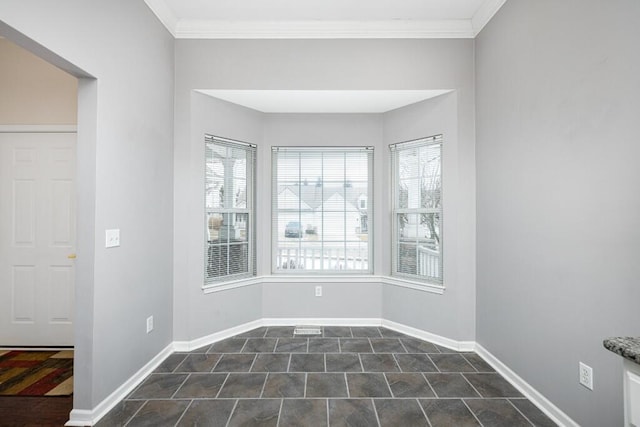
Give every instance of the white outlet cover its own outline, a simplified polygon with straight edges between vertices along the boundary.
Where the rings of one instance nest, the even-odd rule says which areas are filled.
[[[579,364],[579,380],[580,384],[589,389],[593,391],[593,371],[591,367],[581,362]]]
[[[116,247],[120,246],[120,230],[118,229],[109,229],[105,230],[105,247],[107,248]]]

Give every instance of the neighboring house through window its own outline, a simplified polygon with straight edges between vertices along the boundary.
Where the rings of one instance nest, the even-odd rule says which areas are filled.
[[[442,135],[391,145],[393,189],[393,249],[392,274],[399,276],[443,284],[442,239]]]
[[[371,213],[372,169],[373,149],[369,147],[316,147],[312,148],[290,147],[272,147],[272,164],[273,182],[272,189],[273,271],[279,273],[306,273],[311,272],[334,273],[368,273],[372,271],[371,260],[371,241],[367,226]]]
[[[256,149],[254,145],[206,135],[205,140],[205,220],[205,284],[213,284],[218,282],[255,276],[255,221],[254,200]]]

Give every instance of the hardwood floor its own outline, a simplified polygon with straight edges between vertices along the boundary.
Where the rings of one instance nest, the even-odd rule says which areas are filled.
[[[36,397],[0,396],[0,427],[59,427],[64,425],[68,421],[70,412],[73,406],[73,396],[55,397]]]

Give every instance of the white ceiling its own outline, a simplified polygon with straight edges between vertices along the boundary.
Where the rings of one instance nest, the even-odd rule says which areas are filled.
[[[506,0],[144,0],[175,37],[180,38],[474,38]]]
[[[200,90],[201,93],[263,112],[268,113],[382,113],[431,98],[449,92],[449,90],[292,90]]]

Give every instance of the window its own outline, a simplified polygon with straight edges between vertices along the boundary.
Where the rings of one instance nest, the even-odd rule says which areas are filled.
[[[442,135],[391,145],[393,184],[393,275],[428,281],[442,284],[443,279],[442,268],[442,179],[441,169]]]
[[[247,144],[207,135],[205,139],[205,241],[205,283],[212,283],[255,276],[255,228],[254,197],[255,145]]]
[[[337,148],[308,148],[274,147],[272,154],[273,183],[272,188],[273,271],[279,273],[371,273],[371,242],[368,226],[372,212],[372,171],[373,149],[369,147]]]

